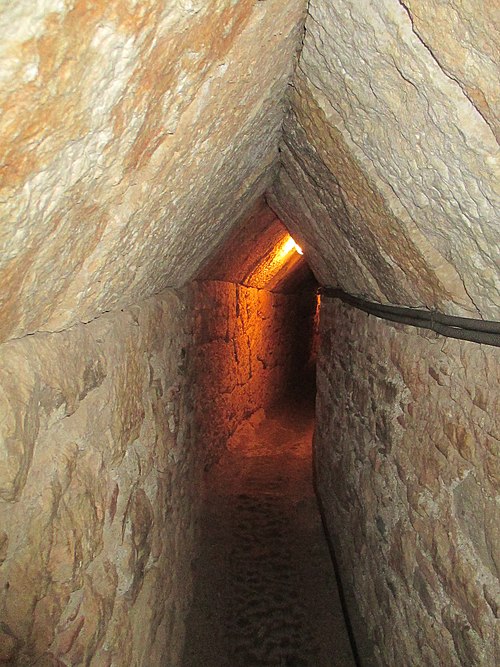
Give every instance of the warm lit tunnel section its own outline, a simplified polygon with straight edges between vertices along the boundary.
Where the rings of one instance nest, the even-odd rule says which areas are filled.
[[[293,238],[274,212],[268,207],[264,200],[259,200],[251,211],[243,216],[242,220],[220,244],[215,254],[207,261],[203,270],[198,276],[198,280],[213,280],[230,282],[249,287],[267,290],[271,292],[290,293],[303,289],[316,287],[316,282],[303,253],[301,245],[301,239]]]
[[[207,464],[216,460],[229,444],[233,435],[241,423],[254,415],[260,414],[297,392],[297,387],[304,395],[306,387],[314,392],[315,325],[317,318],[316,282],[299,245],[262,199],[225,241],[195,283],[195,313],[197,400],[197,424],[203,424],[203,438],[207,443]]]
[[[195,336],[196,420],[204,452],[204,503],[201,518],[200,560],[204,566],[197,571],[193,603],[187,626],[183,667],[302,665],[354,667],[339,602],[334,592],[334,573],[313,491],[311,443],[314,419],[316,333],[318,313],[317,285],[299,245],[265,202],[261,200],[223,244],[195,285]]]

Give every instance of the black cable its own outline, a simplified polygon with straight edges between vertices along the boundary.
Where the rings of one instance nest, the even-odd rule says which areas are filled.
[[[340,289],[331,287],[320,287],[318,291],[322,295],[329,298],[337,298],[367,313],[383,319],[430,330],[447,337],[500,347],[500,322],[454,316],[428,310],[381,304],[365,300],[347,293]]]

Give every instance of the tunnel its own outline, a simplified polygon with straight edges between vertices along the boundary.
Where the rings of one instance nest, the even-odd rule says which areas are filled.
[[[196,360],[198,433],[206,451],[204,489],[200,518],[200,551],[194,563],[193,600],[186,624],[183,667],[284,664],[289,665],[354,665],[331,559],[313,489],[311,451],[314,409],[318,311],[317,284],[299,246],[263,199],[257,203],[246,222],[236,228],[216,252],[196,281]]]
[[[500,317],[498,21],[496,3],[408,0],[20,0],[0,5],[0,665],[47,667],[493,667],[500,664],[498,633],[500,540],[498,513],[500,381]]]

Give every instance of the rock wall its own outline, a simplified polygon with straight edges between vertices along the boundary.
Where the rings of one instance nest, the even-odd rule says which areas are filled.
[[[217,460],[238,426],[246,419],[261,410],[265,410],[289,392],[297,389],[297,382],[302,382],[302,392],[312,388],[305,386],[312,348],[315,305],[315,293],[309,290],[295,294],[280,294],[220,281],[202,281],[194,285],[195,323],[195,355],[194,365],[197,380],[196,393],[196,422],[201,425],[205,452],[205,461],[208,465]]]
[[[310,0],[304,45],[291,92],[291,109],[284,126],[284,137],[281,149],[282,168],[267,200],[304,248],[305,255],[320,283],[341,286],[348,292],[386,302],[423,306],[485,319],[498,319],[500,310],[500,246],[498,242],[498,148],[499,108],[497,55],[500,47],[493,3],[474,1],[451,3],[434,0]]]
[[[121,308],[190,279],[234,222],[270,184],[274,176],[285,103],[284,94],[291,76],[305,16],[305,0],[94,0],[19,0],[0,4],[0,281],[0,341],[40,330],[61,330],[78,321],[88,321],[105,311]]]
[[[169,291],[141,304],[59,333],[35,335],[0,345],[0,663],[19,666],[80,665],[124,667],[178,665],[184,638],[184,620],[191,593],[191,564],[200,486],[200,465],[192,435],[193,427],[189,362],[192,320],[185,299]]]
[[[496,348],[442,338],[427,332],[382,321],[333,300],[323,300],[321,310],[321,345],[318,367],[318,397],[315,462],[318,489],[336,553],[354,628],[367,665],[383,667],[489,667],[500,663],[494,629],[500,595],[498,575],[500,538],[497,500],[500,397],[500,351]]]

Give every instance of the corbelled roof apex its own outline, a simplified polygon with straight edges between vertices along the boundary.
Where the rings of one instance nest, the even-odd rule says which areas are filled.
[[[263,194],[290,231],[304,239],[306,257],[318,280],[376,300],[438,308],[447,311],[498,320],[500,309],[497,142],[499,102],[495,58],[499,46],[489,3],[476,12],[469,2],[449,13],[435,0],[365,2],[361,0],[310,0],[304,38],[305,0],[205,0],[187,3],[152,0],[134,4],[121,0],[21,1],[0,8],[0,209],[0,341],[40,330],[59,330],[194,278]],[[293,74],[302,40],[304,45],[298,68]]]

